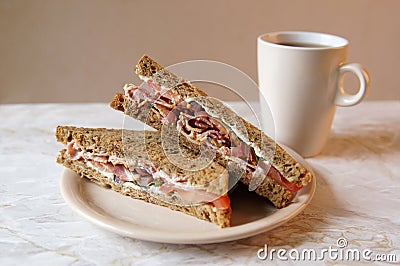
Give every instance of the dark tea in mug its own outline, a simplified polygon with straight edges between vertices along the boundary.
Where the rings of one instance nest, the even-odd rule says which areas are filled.
[[[288,46],[295,47],[312,48],[325,48],[330,47],[329,45],[325,45],[316,43],[312,43],[296,42],[279,42],[278,45]]]

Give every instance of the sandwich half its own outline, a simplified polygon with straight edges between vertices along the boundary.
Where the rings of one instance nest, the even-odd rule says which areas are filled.
[[[154,128],[161,131],[165,128],[175,128],[186,140],[185,145],[193,149],[204,142],[216,155],[216,161],[228,169],[230,173],[258,194],[269,199],[278,208],[285,207],[292,201],[297,191],[309,183],[313,177],[311,173],[284,150],[281,146],[259,129],[238,115],[217,99],[210,97],[204,92],[189,82],[165,69],[159,64],[145,54],[139,61],[135,68],[135,72],[145,83],[139,87],[132,84],[124,85],[124,94],[117,93],[110,104],[112,108],[121,111],[130,116],[141,121]]]
[[[135,199],[141,200],[187,214],[206,221],[211,222],[221,227],[230,227],[231,213],[230,201],[227,193],[229,176],[225,168],[212,161],[205,165],[200,170],[191,170],[191,158],[195,159],[197,155],[188,149],[183,151],[188,159],[184,168],[171,163],[169,156],[177,155],[177,150],[171,150],[168,156],[162,146],[164,145],[174,147],[169,141],[168,137],[162,138],[160,132],[154,131],[134,131],[98,128],[80,128],[69,126],[58,126],[56,130],[56,139],[66,146],[61,150],[57,159],[58,163],[74,171],[80,176],[100,185]]]

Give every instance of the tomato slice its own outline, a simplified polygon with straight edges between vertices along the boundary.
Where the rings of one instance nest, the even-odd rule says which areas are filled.
[[[225,195],[218,197],[216,200],[212,201],[212,204],[218,209],[229,209],[230,207],[230,197],[229,199],[228,195]]]

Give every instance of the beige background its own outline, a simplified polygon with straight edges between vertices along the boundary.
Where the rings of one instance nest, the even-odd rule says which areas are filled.
[[[151,1],[37,0],[0,0],[0,103],[35,102],[48,102],[109,101],[124,83],[138,80],[132,73],[132,69],[137,60],[143,53],[147,53],[166,66],[182,61],[194,59],[210,59],[225,62],[242,70],[256,80],[256,37],[262,33],[279,30],[298,30],[319,31],[342,35],[351,41],[348,61],[361,63],[371,72],[372,84],[369,100],[400,99],[400,89],[398,85],[400,65],[400,0],[327,0],[279,1],[275,0],[257,1]]]

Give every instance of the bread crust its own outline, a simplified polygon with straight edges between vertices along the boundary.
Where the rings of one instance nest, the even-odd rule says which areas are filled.
[[[137,75],[145,77],[150,77],[164,68],[155,61],[148,56],[144,54],[139,60],[137,65],[135,67],[134,71]]]

